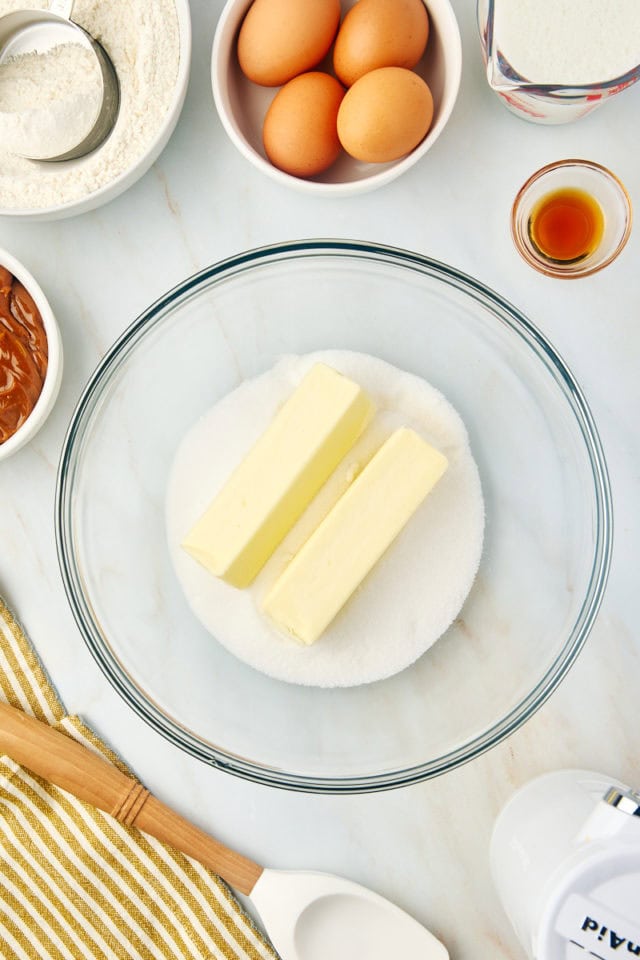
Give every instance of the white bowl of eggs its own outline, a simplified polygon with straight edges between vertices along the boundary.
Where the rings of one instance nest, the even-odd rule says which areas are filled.
[[[212,51],[212,83],[217,112],[230,139],[245,158],[277,182],[316,195],[347,196],[375,189],[395,179],[422,158],[439,136],[451,115],[459,89],[462,61],[459,28],[448,0],[228,0],[219,19]]]

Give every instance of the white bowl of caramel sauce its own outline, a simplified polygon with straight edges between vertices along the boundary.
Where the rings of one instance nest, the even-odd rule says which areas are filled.
[[[62,377],[62,346],[58,326],[48,301],[35,279],[25,267],[7,251],[0,249],[0,461],[8,457],[33,438],[44,422],[55,403]]]

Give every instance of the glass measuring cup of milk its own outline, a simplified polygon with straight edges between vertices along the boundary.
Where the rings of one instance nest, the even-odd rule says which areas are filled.
[[[477,0],[477,16],[488,83],[510,110],[528,121],[548,124],[568,122],[584,116],[640,78],[640,0]]]

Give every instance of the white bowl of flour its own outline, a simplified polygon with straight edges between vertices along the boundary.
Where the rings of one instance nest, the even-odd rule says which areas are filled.
[[[0,141],[0,215],[40,220],[50,220],[81,214],[102,205],[122,193],[144,174],[160,155],[176,126],[186,94],[191,60],[191,24],[188,0],[98,0],[76,0],[72,18],[101,43],[111,58],[119,78],[121,101],[119,115],[112,133],[97,150],[83,158],[51,164],[32,162],[9,152]],[[48,0],[0,0],[0,16],[21,9],[48,9]],[[2,126],[3,101],[0,91],[0,130]]]

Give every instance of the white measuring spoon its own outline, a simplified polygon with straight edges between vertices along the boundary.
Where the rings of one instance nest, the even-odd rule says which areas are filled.
[[[390,956],[420,960],[448,960],[448,951],[430,932],[398,907],[362,886],[329,874],[266,869],[228,848],[161,803],[140,784],[90,750],[64,734],[10,706],[0,703],[0,752],[82,800],[110,814],[124,824],[135,827],[182,852],[211,869],[253,902],[275,947],[284,960],[389,960]]]
[[[101,96],[98,109],[87,128],[84,124],[71,130],[75,139],[65,145],[63,151],[51,156],[27,150],[29,160],[56,161],[73,159],[86,155],[98,147],[106,138],[113,128],[119,111],[120,95],[118,78],[112,61],[100,43],[71,19],[75,0],[51,0],[47,10],[18,10],[0,17],[0,64],[27,54],[42,54],[64,44],[80,45],[94,57],[98,68],[101,85]],[[34,150],[39,146],[35,141],[32,146]]]

